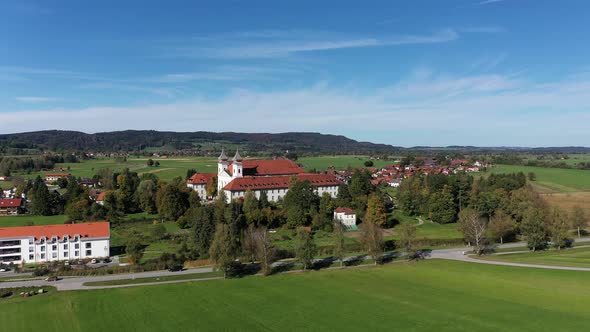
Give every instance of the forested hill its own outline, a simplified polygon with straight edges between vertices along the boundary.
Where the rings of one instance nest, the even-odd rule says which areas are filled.
[[[0,152],[17,149],[47,151],[134,151],[163,148],[176,150],[187,149],[196,149],[204,152],[218,150],[222,145],[228,148],[239,147],[251,152],[274,153],[289,150],[297,153],[340,154],[338,153],[356,154],[391,153],[399,149],[389,145],[355,141],[344,136],[305,132],[299,132],[272,134],[268,133],[203,132],[179,132],[141,131],[132,130],[91,134],[74,131],[49,130],[43,131],[0,135]]]

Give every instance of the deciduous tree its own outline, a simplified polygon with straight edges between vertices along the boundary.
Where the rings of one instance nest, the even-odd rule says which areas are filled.
[[[297,260],[303,265],[303,271],[311,267],[316,250],[316,246],[313,239],[312,233],[302,228],[298,230],[297,235],[295,248],[295,252]]]

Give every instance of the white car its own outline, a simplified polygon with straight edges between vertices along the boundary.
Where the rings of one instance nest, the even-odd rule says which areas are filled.
[[[8,272],[11,270],[8,268],[0,268],[0,272]]]

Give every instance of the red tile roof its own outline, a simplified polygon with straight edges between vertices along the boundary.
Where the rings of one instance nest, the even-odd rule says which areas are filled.
[[[50,238],[56,236],[61,240],[66,234],[73,238],[76,234],[83,238],[87,238],[110,237],[110,231],[109,222],[94,222],[92,223],[66,224],[56,225],[31,226],[15,227],[8,227],[0,228],[0,238],[34,237],[35,239],[39,239],[43,237]]]
[[[105,195],[106,197],[106,192],[100,192],[97,197],[96,201],[98,202],[99,201],[104,201]]]
[[[261,176],[257,177],[251,176],[246,176],[241,178],[237,178],[233,180],[223,188],[224,190],[235,191],[258,190],[281,189],[288,188],[292,178],[291,176]],[[295,176],[298,180],[303,181],[308,180],[313,187],[327,186],[339,186],[341,183],[335,176],[327,174],[299,174]]]
[[[335,209],[336,214],[337,213],[344,213],[348,215],[352,215],[355,214],[353,210],[349,208],[343,207],[339,207]]]
[[[257,176],[284,175],[292,175],[304,173],[304,170],[294,162],[288,159],[278,159],[274,160],[244,160],[242,163],[244,176],[248,175]],[[228,167],[228,171],[231,176],[232,173],[231,162]]]
[[[216,176],[218,175],[214,173],[196,173],[187,180],[187,183],[194,184],[205,184],[209,183],[209,181]]]
[[[0,199],[0,207],[20,207],[22,204],[22,199]]]

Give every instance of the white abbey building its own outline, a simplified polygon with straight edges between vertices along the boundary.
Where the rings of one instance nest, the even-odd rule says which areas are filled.
[[[262,192],[266,192],[269,201],[277,201],[285,196],[288,190],[290,181],[294,177],[302,181],[309,181],[319,196],[326,192],[336,199],[341,182],[333,175],[304,173],[304,170],[294,162],[287,159],[265,160],[243,160],[238,151],[230,161],[223,150],[218,159],[218,193],[224,192],[229,203],[232,199],[243,198],[246,192],[250,189],[259,199]]]
[[[108,222],[95,222],[91,223],[14,227],[0,228],[0,263],[39,263],[62,260],[74,260],[92,258],[103,258],[109,256],[110,234],[110,227]]]

